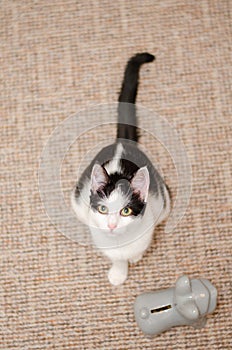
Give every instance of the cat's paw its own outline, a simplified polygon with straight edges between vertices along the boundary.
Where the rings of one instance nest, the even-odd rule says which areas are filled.
[[[143,256],[143,253],[142,253],[138,255],[137,255],[130,259],[129,260],[130,263],[134,264],[141,260]]]
[[[111,268],[108,274],[108,278],[110,283],[115,286],[116,286],[120,285],[124,283],[127,277],[127,274],[122,273],[118,272],[116,274],[113,270],[112,272],[112,268]]]
[[[112,285],[117,286],[123,284],[127,278],[127,266],[120,268],[119,266],[115,265],[113,265],[109,271],[108,273],[108,277],[109,281]]]

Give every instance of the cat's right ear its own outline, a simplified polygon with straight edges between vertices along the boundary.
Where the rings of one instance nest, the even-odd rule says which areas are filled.
[[[141,168],[140,168],[135,174],[131,182],[132,187],[134,188],[135,192],[138,192],[142,200],[146,202],[147,200],[150,182],[150,179],[149,172],[146,166],[145,166]]]
[[[95,164],[93,167],[91,175],[91,188],[94,193],[95,193],[106,185],[108,181],[108,175],[103,167],[99,164]]]

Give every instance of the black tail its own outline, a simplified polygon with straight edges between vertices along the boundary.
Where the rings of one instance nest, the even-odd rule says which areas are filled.
[[[139,80],[139,70],[141,65],[145,63],[152,62],[155,58],[154,56],[148,53],[140,53],[132,57],[128,62],[125,70],[124,77],[120,94],[118,102],[119,102],[118,111],[118,121],[117,138],[127,139],[138,142],[137,124],[136,121],[136,109],[135,104],[138,86]]]

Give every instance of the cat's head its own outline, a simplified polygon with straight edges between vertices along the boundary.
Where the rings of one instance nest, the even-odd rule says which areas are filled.
[[[139,168],[135,173],[132,178],[129,179],[118,173],[108,174],[104,167],[96,163],[93,167],[91,175],[91,183],[90,208],[91,221],[99,228],[106,231],[107,233],[114,234],[125,232],[128,226],[137,219],[141,218],[145,210],[150,181],[149,173],[147,167]]]

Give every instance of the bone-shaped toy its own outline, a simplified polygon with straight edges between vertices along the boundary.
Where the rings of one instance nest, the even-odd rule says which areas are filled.
[[[213,312],[216,308],[217,296],[217,289],[206,279],[190,279],[185,274],[176,281],[175,287],[159,291],[144,293],[137,297],[134,306],[135,317],[138,325],[144,333],[150,336],[157,335],[175,326],[188,325],[198,328],[204,327],[206,320],[206,315]]]

